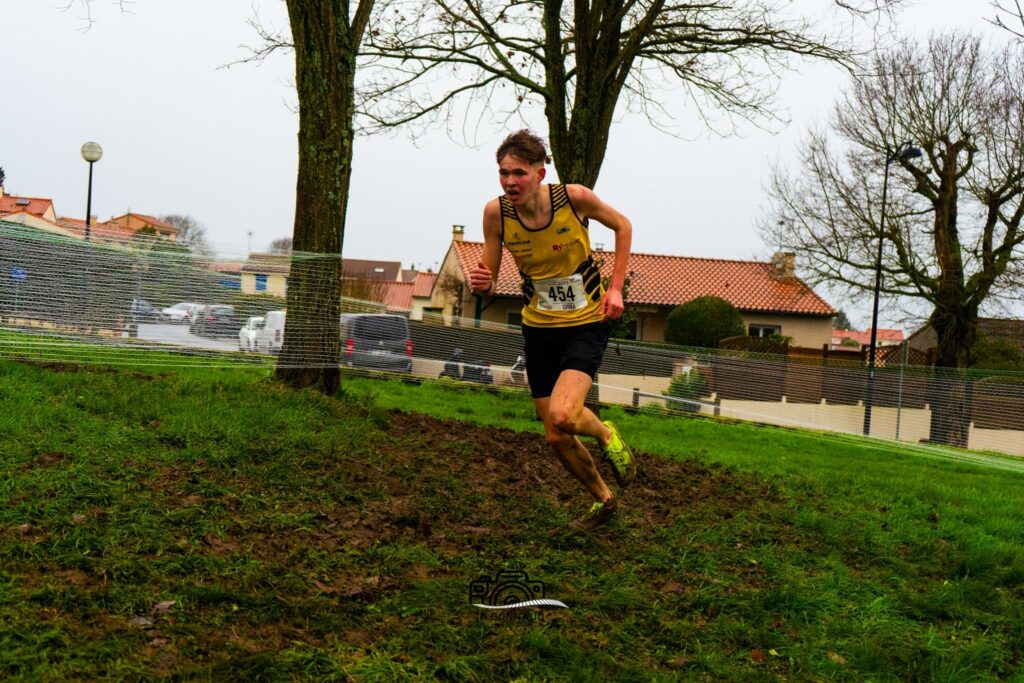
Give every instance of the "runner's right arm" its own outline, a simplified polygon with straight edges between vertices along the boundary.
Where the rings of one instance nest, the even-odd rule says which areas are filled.
[[[492,294],[497,285],[496,281],[502,256],[501,236],[502,228],[502,222],[499,199],[492,199],[485,207],[483,218],[484,247],[481,261],[470,272],[470,285],[474,292],[485,295]]]

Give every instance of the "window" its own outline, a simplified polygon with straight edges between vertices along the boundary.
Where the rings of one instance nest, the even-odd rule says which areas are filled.
[[[356,316],[353,320],[354,324],[352,332],[352,336],[374,342],[392,340],[404,340],[409,338],[407,321],[402,317],[394,315],[371,315]]]
[[[748,335],[756,337],[771,337],[769,336],[780,334],[781,330],[781,326],[761,325],[750,325]]]
[[[267,287],[267,274],[255,274],[255,291],[259,292],[266,291]]]

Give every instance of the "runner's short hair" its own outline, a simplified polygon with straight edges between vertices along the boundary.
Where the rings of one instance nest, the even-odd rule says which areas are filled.
[[[547,147],[541,138],[528,129],[521,129],[507,136],[497,150],[496,159],[499,164],[505,156],[509,155],[531,164],[542,163],[550,163],[551,159],[548,153]]]

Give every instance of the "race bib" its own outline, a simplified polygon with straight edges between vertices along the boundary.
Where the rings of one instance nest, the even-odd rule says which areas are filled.
[[[540,280],[533,281],[537,295],[537,309],[544,311],[569,311],[578,310],[586,307],[588,303],[581,274],[575,274],[569,277]]]

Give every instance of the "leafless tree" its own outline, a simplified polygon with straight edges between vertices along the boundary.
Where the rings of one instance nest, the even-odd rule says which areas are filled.
[[[619,103],[646,116],[656,127],[667,129],[677,107],[666,103],[665,90],[683,91],[681,106],[692,104],[711,130],[723,135],[732,132],[740,119],[769,124],[780,120],[773,98],[781,74],[805,59],[828,60],[850,66],[856,53],[850,25],[877,27],[906,0],[827,0],[818,21],[796,17],[790,3],[779,0],[605,0],[568,6],[561,0],[390,0],[378,3],[363,49],[357,103],[364,131],[372,133],[408,125],[415,135],[437,123],[470,139],[486,119],[505,125],[536,104],[543,108],[555,165],[561,180],[593,186],[598,177]],[[262,42],[246,59],[261,59],[276,51],[292,49],[292,41],[285,31],[265,28],[256,15],[251,22]]]
[[[288,253],[292,251],[293,246],[293,242],[292,238],[285,237],[287,238],[279,238],[272,240],[269,246],[269,251],[272,253]]]
[[[667,102],[666,90],[682,91],[712,129],[728,133],[739,118],[761,122],[777,120],[773,98],[779,75],[805,57],[849,64],[854,51],[851,35],[841,35],[835,7],[861,21],[878,20],[903,0],[829,0],[824,20],[833,21],[830,34],[812,20],[793,17],[791,4],[777,0],[600,0],[570,4],[557,0],[394,0],[376,18],[363,52],[367,65],[362,71],[358,108],[367,118],[370,132],[405,124],[423,127],[440,121],[451,131],[461,125],[475,131],[477,121],[496,119],[503,124],[533,105],[542,105],[556,168],[561,180],[594,186],[601,169],[613,120],[621,102],[663,128],[677,106]],[[715,112],[726,115],[720,127]]]
[[[332,393],[339,387],[341,262],[353,148],[357,57],[376,0],[286,0],[290,27],[289,49],[294,50],[299,111],[298,153],[299,157],[293,242],[294,249],[287,294],[289,321],[279,359],[277,378],[295,386],[313,386],[326,393]],[[85,13],[86,28],[93,23],[93,0],[67,0],[64,9],[80,6]],[[131,0],[117,0],[122,12],[131,10]]]
[[[169,214],[158,217],[163,221],[172,225],[178,229],[177,242],[188,248],[191,252],[202,255],[209,255],[212,251],[207,238],[206,228],[196,219],[190,215]]]
[[[1011,0],[992,0],[991,4],[996,13],[993,19],[987,20],[991,23],[1011,33],[1019,39],[1024,39],[1024,7],[1019,0],[1012,0],[1012,7]]]
[[[366,302],[373,302],[382,306],[386,303],[387,281],[362,278],[344,277],[342,285],[342,297],[357,305]]]
[[[93,0],[64,0],[63,4],[58,4],[56,8],[63,12],[68,12],[76,8],[83,13],[79,18],[82,22],[82,31],[88,31],[96,21],[93,11]],[[135,4],[134,0],[115,0],[113,4],[117,6],[122,14],[129,15],[134,13],[133,9]]]
[[[350,6],[349,0],[287,0],[296,67],[296,84],[299,106],[299,161],[293,241],[294,250],[287,294],[290,330],[298,331],[284,336],[276,377],[295,386],[315,386],[329,395],[337,389],[340,381],[338,362],[341,353],[339,323],[342,277],[341,260],[353,151],[357,57],[375,0],[359,0]]]
[[[930,312],[929,322],[938,335],[938,366],[969,368],[981,307],[1019,297],[1024,281],[1024,111],[1024,46],[1014,45],[998,50],[985,48],[979,38],[956,33],[933,36],[924,47],[910,42],[876,57],[872,71],[855,79],[847,94],[836,104],[831,132],[812,131],[802,148],[796,175],[778,167],[769,183],[775,215],[762,226],[765,240],[800,253],[812,280],[827,281],[855,295],[873,291],[879,239],[884,243],[881,292],[892,301],[922,301]],[[924,151],[920,160],[898,153],[908,140]],[[888,190],[883,232],[880,201]],[[943,441],[959,443],[961,434],[947,434]],[[933,416],[933,436],[942,430]]]

